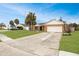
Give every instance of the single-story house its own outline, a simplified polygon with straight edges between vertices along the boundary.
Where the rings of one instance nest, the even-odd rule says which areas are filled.
[[[1,25],[0,23],[0,30],[3,29],[7,29],[6,25],[2,23]]]
[[[55,20],[51,20],[45,23],[35,25],[33,29],[36,30],[40,31],[53,32],[63,32],[64,30],[64,22],[63,21]]]

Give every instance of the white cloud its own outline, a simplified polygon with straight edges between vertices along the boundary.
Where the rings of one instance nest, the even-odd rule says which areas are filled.
[[[17,12],[22,15],[24,15],[26,11],[26,9],[19,6],[17,6],[14,4],[1,4],[1,6],[2,6],[9,9]],[[10,12],[12,12],[11,10]]]

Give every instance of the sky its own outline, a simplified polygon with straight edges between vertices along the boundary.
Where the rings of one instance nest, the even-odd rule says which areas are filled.
[[[10,22],[8,21],[13,20],[17,18],[19,19],[20,23],[24,23],[25,19],[25,18],[29,12],[31,12],[35,13],[36,17],[36,19],[37,23],[41,23],[46,22],[50,20],[54,20],[52,19],[59,20],[61,16],[63,20],[67,22],[74,23],[74,22],[79,23],[79,3],[12,3],[14,4],[8,3],[10,4],[6,3],[8,4],[0,4],[0,23],[10,24],[8,23]]]

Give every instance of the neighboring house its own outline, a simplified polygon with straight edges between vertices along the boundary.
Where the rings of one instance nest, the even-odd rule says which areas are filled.
[[[17,27],[15,26],[9,26],[8,29],[17,29]]]
[[[3,27],[3,29],[7,30],[8,28],[7,27]]]
[[[18,24],[14,23],[14,26],[8,25],[9,26],[6,28],[11,29],[23,30],[29,30],[29,27],[24,24]]]
[[[7,29],[7,27],[6,26],[2,26],[2,28],[0,25],[0,29]]]
[[[14,26],[8,25],[8,29],[24,29],[24,26],[21,24],[14,24]]]
[[[35,29],[34,30],[42,31],[51,32],[63,32],[64,30],[64,22],[57,20],[51,20],[45,23],[35,25]]]
[[[6,25],[2,23],[0,25],[0,29],[7,29]]]

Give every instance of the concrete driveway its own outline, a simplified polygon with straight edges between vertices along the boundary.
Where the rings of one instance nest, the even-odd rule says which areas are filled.
[[[24,51],[13,47],[5,43],[1,42],[0,43],[0,56],[27,56],[25,55],[30,56],[34,56],[34,55]]]
[[[55,56],[59,55],[59,49],[58,51],[59,47],[59,42],[61,38],[61,35],[63,34],[59,33],[52,33],[44,32],[46,33],[42,33],[30,36],[21,38],[16,40],[17,41],[11,41],[10,39],[10,42],[6,41],[3,41],[12,47],[26,52],[27,53],[38,56]]]

